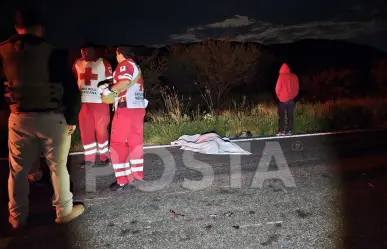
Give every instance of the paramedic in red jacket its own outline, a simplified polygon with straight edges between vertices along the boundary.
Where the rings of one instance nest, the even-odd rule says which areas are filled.
[[[79,116],[80,135],[84,149],[84,160],[81,164],[82,169],[85,165],[94,166],[97,153],[99,153],[100,162],[103,166],[110,165],[109,144],[109,134],[108,127],[110,123],[110,108],[109,104],[102,103],[101,97],[98,91],[98,83],[101,81],[112,78],[112,68],[109,62],[103,58],[98,57],[95,49],[95,45],[91,42],[87,42],[82,45],[81,50],[82,58],[77,59],[73,66],[73,71],[77,78],[79,88],[81,92],[82,107]]]
[[[279,101],[278,107],[279,123],[279,129],[278,136],[288,135],[292,135],[293,129],[293,118],[295,102],[294,99],[297,97],[299,89],[299,82],[298,78],[296,74],[292,73],[288,65],[285,62],[280,69],[279,76],[277,81],[275,90],[277,97]],[[285,112],[287,119],[287,128],[285,131]]]
[[[117,47],[116,56],[118,64],[113,75],[113,83],[101,93],[107,95],[113,92],[117,95],[115,102],[115,113],[112,123],[111,138],[110,142],[111,146],[111,158],[116,178],[116,181],[109,187],[113,191],[121,190],[135,180],[141,181],[144,177],[143,172],[144,159],[143,150],[143,131],[144,119],[148,102],[144,97],[144,84],[141,72],[139,66],[133,61],[134,53],[132,47]]]

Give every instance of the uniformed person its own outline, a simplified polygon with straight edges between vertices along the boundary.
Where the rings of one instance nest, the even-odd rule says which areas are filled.
[[[109,84],[100,85],[100,90],[104,99],[108,96],[115,96],[115,114],[112,122],[111,141],[111,158],[116,178],[116,181],[109,187],[113,191],[122,190],[135,180],[142,181],[144,177],[143,169],[144,165],[143,138],[144,117],[145,117],[148,100],[144,98],[144,83],[142,74],[140,68],[134,60],[134,52],[131,47],[119,46],[116,51],[116,56],[118,64],[113,75],[113,83]]]
[[[95,165],[96,161],[97,153],[99,153],[100,165],[105,166],[110,165],[109,140],[109,132],[108,127],[110,123],[110,108],[109,104],[103,103],[100,94],[98,93],[97,84],[101,81],[112,78],[112,68],[110,64],[106,59],[99,57],[95,49],[96,45],[90,42],[85,42],[82,46],[81,51],[82,57],[76,60],[73,65],[73,71],[78,81],[78,85],[81,92],[82,107],[79,116],[79,124],[81,139],[84,149],[84,160],[81,164],[82,168]]]
[[[11,37],[6,41],[0,44],[0,59],[6,80],[5,85],[5,97],[11,112],[8,123],[8,128],[10,172],[8,184],[9,198],[9,221],[13,228],[18,228],[25,225],[29,211],[29,190],[28,175],[35,160],[40,145],[51,172],[51,178],[54,190],[53,205],[56,209],[56,223],[65,223],[70,221],[82,214],[86,208],[82,205],[73,205],[73,196],[70,190],[70,179],[66,164],[71,142],[71,136],[75,130],[81,102],[80,93],[65,51],[58,50],[43,39],[43,27],[41,18],[37,12],[31,11],[19,11],[16,16],[15,28],[18,34]]]

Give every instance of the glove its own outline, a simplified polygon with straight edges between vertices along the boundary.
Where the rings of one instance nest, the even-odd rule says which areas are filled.
[[[109,88],[104,88],[106,89],[103,89],[102,93],[105,97],[106,96],[113,93],[113,92],[108,89]]]
[[[105,90],[109,87],[109,86],[110,85],[106,83],[104,84],[99,86],[98,89],[98,91],[101,95],[104,91]]]
[[[100,81],[97,86],[98,87],[102,85],[109,84],[113,83],[113,79],[105,79],[107,80]]]

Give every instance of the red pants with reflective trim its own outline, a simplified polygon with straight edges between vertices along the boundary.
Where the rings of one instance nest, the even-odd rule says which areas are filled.
[[[134,181],[134,179],[138,180],[142,180],[144,176],[143,173],[144,158],[143,151],[143,128],[145,113],[145,108],[122,108],[118,107],[115,114],[112,122],[111,141],[111,158],[116,178],[118,184],[125,184]]]
[[[100,103],[83,103],[80,111],[79,118],[79,125],[81,138],[84,149],[84,161],[95,162],[96,158],[96,155],[99,151],[99,157],[101,161],[109,160],[109,137],[108,128],[110,121],[110,108],[108,104]]]

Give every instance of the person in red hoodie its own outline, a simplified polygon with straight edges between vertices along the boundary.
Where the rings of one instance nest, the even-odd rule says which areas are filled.
[[[277,135],[280,136],[287,135],[291,135],[293,130],[293,121],[295,101],[293,100],[297,97],[299,90],[299,81],[297,75],[291,72],[290,68],[285,62],[281,67],[279,72],[279,76],[277,81],[275,90],[277,97],[279,101],[278,107],[279,123],[279,131]],[[285,131],[285,112],[287,117],[287,128]]]

